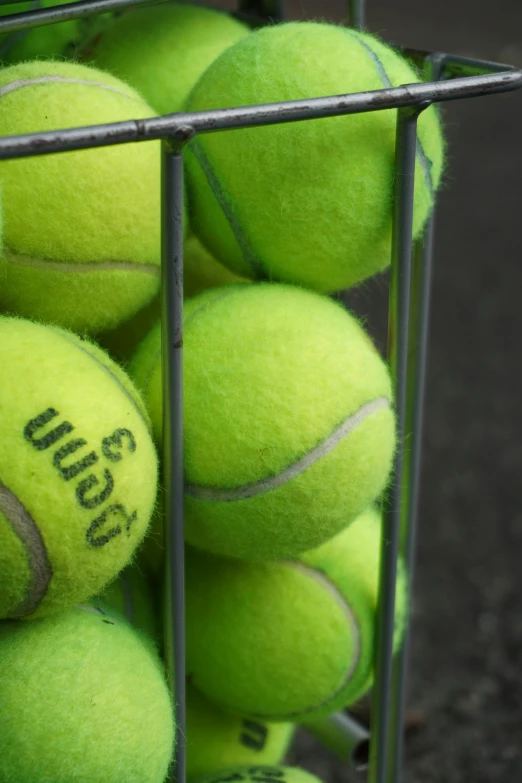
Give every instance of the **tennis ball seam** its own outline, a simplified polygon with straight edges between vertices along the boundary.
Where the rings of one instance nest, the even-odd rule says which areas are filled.
[[[51,83],[79,84],[83,86],[91,86],[111,91],[125,97],[135,99],[133,95],[121,90],[114,86],[105,84],[98,82],[68,77],[63,77],[59,75],[50,75],[46,76],[21,79],[5,84],[0,87],[0,97],[22,88],[43,85]]]
[[[190,145],[192,152],[205,176],[214,196],[231,228],[243,256],[244,261],[248,264],[254,279],[267,279],[267,273],[261,259],[255,252],[235,213],[229,196],[213,168],[198,139],[193,139]],[[272,275],[271,279],[276,280]]]
[[[256,279],[267,279],[267,273],[261,258],[256,254],[241,225],[239,218],[235,213],[228,193],[219,179],[199,141],[196,137],[191,143],[189,148],[192,152],[208,182],[213,194],[233,233],[244,260],[251,270],[252,276]],[[384,67],[378,56],[364,40],[346,28],[345,33],[358,43],[371,59],[382,82],[384,88],[389,89],[393,87]],[[434,200],[434,191],[429,159],[424,150],[418,136],[416,142],[416,153],[424,178],[431,204]],[[278,280],[272,274],[269,279]]]
[[[346,34],[358,43],[366,52],[374,64],[383,84],[384,88],[389,89],[393,87],[384,66],[378,56],[362,38],[348,29],[345,29]],[[419,138],[417,135],[416,142],[416,151],[423,174],[431,202],[433,202],[433,182],[430,167],[430,161],[425,153]]]
[[[80,262],[74,264],[69,261],[48,261],[45,257],[32,258],[17,253],[5,246],[2,253],[2,261],[15,266],[19,266],[32,267],[36,269],[50,270],[54,272],[74,272],[74,274],[85,272],[113,271],[130,272],[141,272],[159,277],[159,267],[155,264],[142,264],[138,262],[134,263],[130,261],[103,261],[84,264]]]
[[[228,487],[205,486],[189,483],[185,483],[185,493],[197,500],[224,502],[229,502],[249,499],[258,495],[277,489],[298,476],[304,472],[323,457],[327,455],[346,437],[369,417],[380,410],[390,408],[390,401],[385,397],[379,397],[364,404],[354,413],[345,418],[329,435],[296,461],[276,474],[242,486],[232,488]]]
[[[25,596],[17,606],[10,610],[8,617],[14,619],[30,615],[36,610],[44,598],[53,575],[53,571],[42,535],[35,521],[16,495],[7,488],[4,483],[0,480],[0,510],[7,520],[14,535],[18,537],[24,546],[27,556],[30,575],[30,579],[25,590]]]
[[[111,372],[110,368],[101,362],[91,353],[69,337],[68,333],[66,331],[50,326],[50,328],[57,332],[70,343],[85,354],[100,368],[105,372],[123,393],[133,406],[146,426],[149,431],[150,427],[149,423],[146,417],[134,398],[121,382],[119,378],[115,374]]]
[[[345,613],[347,621],[351,628],[354,644],[354,654],[351,659],[342,681],[338,688],[319,702],[300,710],[287,713],[266,714],[262,713],[249,713],[250,717],[262,720],[290,720],[296,717],[300,717],[323,707],[327,705],[339,695],[349,683],[359,663],[361,652],[361,642],[359,625],[355,614],[350,604],[339,590],[335,584],[325,573],[302,562],[296,561],[279,561],[280,565],[296,569],[321,584],[341,607]],[[227,708],[227,705],[220,701],[221,706]],[[228,706],[229,710],[233,711],[233,707]]]
[[[108,261],[83,263],[79,262],[77,263],[53,261],[47,260],[45,257],[33,258],[19,254],[4,246],[2,254],[2,261],[14,265],[37,268],[44,270],[74,272],[75,274],[96,271],[113,271],[140,272],[153,275],[159,277],[160,273],[158,265],[149,263]]]

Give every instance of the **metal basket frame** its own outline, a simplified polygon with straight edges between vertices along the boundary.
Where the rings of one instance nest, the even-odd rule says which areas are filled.
[[[166,578],[165,583],[165,642],[167,671],[176,711],[177,741],[172,780],[185,783],[185,665],[183,467],[183,147],[198,134],[397,108],[392,248],[389,295],[388,361],[394,389],[399,447],[394,460],[394,481],[389,485],[382,507],[383,526],[376,636],[375,679],[373,688],[368,780],[372,783],[399,783],[402,776],[403,728],[409,648],[408,633],[399,655],[392,656],[396,574],[399,552],[404,557],[411,580],[413,576],[427,354],[434,215],[428,222],[421,241],[412,242],[414,182],[418,117],[430,104],[515,90],[522,86],[522,71],[506,65],[439,53],[402,50],[421,69],[425,82],[368,92],[193,113],[179,113],[158,117],[0,138],[0,160],[150,140],[162,139],[162,329],[164,465]],[[0,35],[139,5],[153,4],[158,0],[77,0],[71,4],[11,14],[0,19]],[[350,717],[340,714],[317,724],[316,734],[349,763],[358,766],[353,751],[367,735]],[[283,19],[283,1],[241,0],[238,12],[259,23]],[[348,9],[353,28],[364,27],[365,0],[349,0]],[[3,0],[14,5],[19,0]]]

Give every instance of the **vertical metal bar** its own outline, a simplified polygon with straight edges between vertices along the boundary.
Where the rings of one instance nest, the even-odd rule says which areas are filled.
[[[185,639],[184,594],[184,526],[183,503],[184,494],[183,425],[183,186],[183,160],[180,150],[173,147],[169,140],[164,140],[162,152],[162,309],[163,433],[163,475],[165,494],[165,546],[166,562],[165,585],[165,650],[167,673],[175,710],[176,726],[176,747],[172,778],[177,783],[185,783],[186,768],[185,757]]]
[[[410,298],[410,317],[409,324],[405,432],[408,438],[408,446],[404,458],[402,481],[404,486],[400,525],[400,552],[408,570],[410,596],[413,592],[422,449],[425,386],[428,346],[430,297],[433,259],[433,245],[435,213],[433,209],[422,239],[417,243],[414,251]],[[398,783],[401,778],[404,749],[404,724],[407,696],[407,684],[410,654],[410,631],[407,627],[402,647],[393,663],[390,713],[391,729],[388,748],[387,783]],[[428,82],[441,79],[445,61],[436,55],[427,59],[424,68],[424,77]]]
[[[397,562],[399,550],[401,508],[404,492],[402,473],[406,407],[408,332],[412,249],[413,201],[416,153],[418,108],[405,108],[397,112],[394,206],[389,305],[388,360],[395,393],[398,444],[395,458],[393,477],[383,503],[381,558],[378,608],[376,621],[375,658],[375,682],[372,700],[369,783],[385,783],[390,729],[390,693],[391,689]]]
[[[408,570],[410,597],[413,591],[417,520],[421,464],[424,396],[427,354],[429,315],[429,299],[431,283],[433,228],[434,221],[432,216],[425,230],[424,241],[417,244],[414,254],[411,291],[409,348],[408,357],[408,385],[405,430],[408,444],[403,465],[404,502],[402,508],[400,528],[400,551]],[[404,745],[404,724],[407,696],[407,685],[410,651],[410,631],[407,627],[402,646],[393,663],[390,712],[390,732],[386,783],[398,783],[401,779]]]
[[[365,0],[348,0],[348,6],[349,22],[350,26],[357,30],[363,30],[365,26]]]

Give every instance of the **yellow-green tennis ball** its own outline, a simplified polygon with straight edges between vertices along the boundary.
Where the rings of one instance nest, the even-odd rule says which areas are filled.
[[[51,58],[60,56],[66,46],[77,39],[80,34],[82,24],[81,20],[74,19],[69,21],[8,33],[0,36],[0,61],[7,64],[39,58]],[[0,17],[20,12],[34,10],[34,2],[18,3],[14,9],[11,5],[0,5]],[[69,3],[74,0],[64,0],[63,4],[60,0],[41,0],[38,5],[41,9]]]
[[[292,282],[326,292],[350,287],[390,265],[396,109],[346,116],[239,130],[232,133],[212,133],[194,137],[186,151],[192,227],[214,256],[241,276]],[[418,75],[408,63],[379,39],[349,28],[314,22],[296,22],[262,28],[229,48],[204,73],[186,102],[187,111],[241,106],[381,89],[419,81]],[[440,182],[443,154],[441,127],[435,108],[429,108],[419,117],[415,192],[414,233],[418,236],[433,205],[434,193]]]
[[[101,599],[125,616],[130,624],[151,639],[159,646],[161,640],[162,626],[160,615],[160,607],[153,585],[146,575],[142,573],[137,565],[132,565],[125,568],[114,581],[107,586],[97,599],[92,599],[90,603]]]
[[[107,329],[128,318],[149,302],[159,289],[160,266],[160,148],[158,142],[143,142],[0,162],[0,178],[3,190],[4,246],[0,264],[0,307],[10,312],[64,326],[78,331]],[[78,64],[48,61],[32,61],[0,70],[0,135],[10,135],[150,117],[155,113],[132,88],[110,75]]]
[[[174,739],[173,714],[161,663],[154,649],[116,612],[107,607],[78,606],[55,616],[28,623],[5,621],[0,624],[0,779],[5,783],[121,783],[164,783],[172,754]]]
[[[192,297],[206,289],[237,282],[245,282],[245,279],[234,275],[229,269],[218,262],[209,254],[193,234],[186,238],[184,245],[184,259],[183,288],[185,297]],[[161,313],[160,295],[154,299],[131,318],[118,325],[113,329],[97,336],[97,342],[120,362],[127,363],[137,348],[160,317]]]
[[[237,284],[209,290],[185,302],[184,335],[184,369],[185,531],[188,542],[219,554],[251,560],[265,560],[292,556],[322,543],[342,529],[382,492],[388,479],[395,443],[395,422],[391,406],[392,390],[387,368],[360,324],[338,303],[321,295],[285,284]],[[129,368],[149,407],[156,439],[161,442],[162,407],[161,360],[161,334],[156,326],[137,350]]]
[[[129,10],[113,20],[101,33],[85,44],[80,53],[81,58],[123,79],[137,89],[158,113],[165,114],[180,111],[189,93],[201,75],[217,56],[234,43],[250,33],[249,28],[228,14],[188,4],[175,2],[163,5]]]
[[[294,720],[331,713],[356,701],[370,685],[374,655],[374,631],[378,589],[381,528],[378,513],[371,507],[346,529],[328,542],[296,559],[254,564],[189,550],[187,558],[186,600],[187,614],[187,671],[194,686],[230,713],[268,720]],[[397,616],[395,647],[399,645],[404,630],[407,592],[405,571],[401,562],[397,584]]]
[[[10,317],[0,317],[0,574],[0,618],[14,618],[55,613],[99,593],[126,565],[144,536],[154,505],[157,480],[157,459],[143,402],[127,375],[98,346],[61,329]]]
[[[206,774],[197,778],[193,783],[321,783],[317,777],[309,772],[297,767],[254,766],[247,765],[232,767],[219,772]]]
[[[194,688],[187,685],[187,721],[186,736],[187,758],[187,774],[190,779],[214,773],[233,765],[246,764],[280,764],[289,748],[295,729],[292,723],[270,723],[227,715]]]
[[[184,297],[193,297],[207,289],[239,282],[246,282],[245,278],[240,277],[231,272],[227,267],[215,260],[201,243],[196,236],[192,234],[186,239],[184,254]]]

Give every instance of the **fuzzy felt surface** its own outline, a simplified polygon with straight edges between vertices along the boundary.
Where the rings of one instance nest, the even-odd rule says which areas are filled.
[[[374,630],[381,540],[379,519],[374,509],[361,514],[348,528],[320,547],[292,560],[255,564],[219,557],[189,549],[187,560],[186,600],[187,610],[187,669],[192,683],[209,698],[231,713],[269,720],[300,720],[330,713],[355,701],[369,685],[374,654]],[[401,640],[406,602],[406,584],[402,568],[398,582],[398,618],[396,645]]]
[[[249,28],[228,14],[211,9],[176,2],[150,8],[131,9],[115,19],[81,48],[80,58],[108,71],[134,86],[160,115],[181,111],[191,90],[207,67],[226,49],[237,41],[249,34]]]
[[[243,284],[213,289],[185,302],[184,362],[186,517],[186,538],[191,544],[222,554],[256,561],[292,556],[313,547],[339,532],[381,493],[387,481],[395,442],[395,426],[391,403],[391,385],[386,366],[361,326],[342,306],[321,295],[283,284]],[[156,438],[161,439],[161,334],[156,326],[142,343],[130,365],[130,372],[148,403]],[[354,422],[351,431],[342,430],[346,423]]]
[[[155,501],[157,478],[157,457],[149,431],[149,420],[139,394],[124,371],[100,348],[69,332],[16,318],[4,317],[0,319],[0,522],[2,541],[0,548],[0,617],[50,614],[97,595],[126,565],[145,534]]]
[[[263,766],[281,763],[288,749],[295,730],[291,723],[270,723],[237,717],[225,713],[193,687],[187,685],[187,774],[191,781],[203,775],[211,774],[234,765],[245,764],[251,765],[262,764]]]
[[[5,783],[142,783],[164,783],[172,753],[174,736],[171,704],[160,660],[153,648],[138,635],[118,613],[106,606],[74,608],[53,617],[27,622],[0,622],[0,779]]]
[[[231,272],[229,268],[215,260],[193,233],[185,241],[184,272],[184,297],[193,297],[207,289],[239,282],[246,282],[245,278],[240,277]]]
[[[196,233],[217,259],[242,276],[298,283],[325,292],[351,287],[390,264],[396,109],[262,127],[198,136],[188,145],[187,166],[192,225]],[[347,28],[324,23],[296,22],[262,28],[229,48],[209,66],[187,100],[186,111],[206,110],[376,90],[420,81],[418,75],[406,61],[377,38]],[[443,159],[443,143],[440,122],[433,106],[419,117],[415,196],[414,231],[418,236],[433,205],[433,194],[440,182]]]
[[[184,298],[193,297],[207,289],[238,282],[245,282],[245,279],[235,275],[226,267],[216,261],[199,241],[194,234],[189,234],[186,238],[184,245],[184,259],[183,282]],[[124,363],[128,363],[132,355],[151,329],[159,320],[161,312],[160,296],[158,294],[146,307],[142,309],[130,319],[120,324],[115,328],[97,336],[97,340],[114,358]]]
[[[0,304],[4,310],[45,321],[51,321],[77,331],[106,329],[131,316],[150,301],[159,288],[160,242],[160,147],[158,142],[122,145],[0,162],[0,173],[4,218],[4,246],[0,264]],[[150,117],[155,113],[133,89],[112,76],[86,66],[58,61],[32,61],[0,70],[0,135],[10,135]]]

